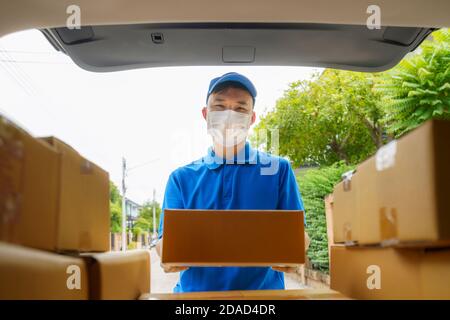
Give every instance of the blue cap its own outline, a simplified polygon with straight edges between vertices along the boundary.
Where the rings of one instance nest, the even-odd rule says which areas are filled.
[[[206,99],[206,103],[208,100],[209,96],[218,85],[222,83],[232,81],[232,82],[236,82],[244,86],[253,98],[254,103],[257,93],[256,89],[252,82],[246,77],[245,76],[235,72],[230,72],[218,77],[217,77],[211,80],[210,83]]]

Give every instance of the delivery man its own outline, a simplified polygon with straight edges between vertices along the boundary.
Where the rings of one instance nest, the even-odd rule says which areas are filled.
[[[163,238],[163,216],[165,208],[178,209],[230,209],[293,210],[304,210],[300,193],[291,166],[287,160],[252,149],[246,139],[249,128],[255,121],[254,105],[257,92],[251,81],[241,74],[230,72],[211,80],[206,98],[206,105],[202,110],[202,114],[207,123],[207,129],[213,140],[213,145],[204,157],[172,172],[167,182],[159,228],[159,239]],[[166,272],[180,272],[180,278],[173,291],[176,292],[276,289],[285,289],[284,272],[295,272],[296,268],[286,267],[171,267],[161,265]],[[157,252],[161,256],[162,240],[156,246]],[[305,244],[309,243],[307,234]]]

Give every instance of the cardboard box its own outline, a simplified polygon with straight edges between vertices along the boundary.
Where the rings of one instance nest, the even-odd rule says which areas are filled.
[[[166,209],[164,213],[164,230],[162,254],[162,263],[175,266],[294,266],[303,264],[305,260],[304,237],[304,220],[302,211],[235,210],[184,210]]]
[[[440,121],[434,120],[426,123],[397,141],[392,142],[379,151],[376,156],[377,184],[378,197],[376,210],[367,210],[367,218],[361,220],[361,233],[360,244],[395,241],[417,245],[450,245],[450,204],[448,200],[448,193],[450,189],[450,150],[448,146],[450,139],[450,121]],[[369,230],[374,230],[378,233],[369,237]]]
[[[347,243],[357,241],[359,237],[359,221],[357,212],[357,198],[356,193],[359,189],[358,182],[358,175],[354,175],[350,178],[346,178],[334,187],[333,196],[333,203],[332,207],[333,215],[333,237],[335,243]]]
[[[35,139],[26,132],[5,118],[0,116],[0,227],[0,240],[48,250],[55,250],[57,235],[57,214],[58,180],[60,155],[54,148],[43,142]]]
[[[40,140],[45,141],[55,148],[61,155],[61,161],[59,171],[58,231],[58,236],[56,245],[56,249],[62,251],[98,252],[109,251],[110,247],[110,223],[109,200],[109,174],[98,166],[83,157],[75,150],[63,142],[54,137],[40,138]]]
[[[109,251],[109,179],[107,173],[82,157],[73,149],[53,137],[44,140],[36,139],[13,123],[0,115],[0,193],[0,240],[51,251]]]
[[[359,299],[450,299],[450,249],[416,249],[369,247],[349,247],[336,245],[331,248],[330,272],[331,280],[331,289],[338,291],[349,297]]]
[[[141,296],[139,300],[344,300],[348,298],[337,292],[329,289],[299,289],[297,290],[259,290],[237,291],[200,292],[180,293],[164,293],[146,294]]]
[[[352,180],[354,191],[344,192],[341,183],[336,186],[334,193],[334,239],[336,243],[351,241],[366,245],[378,244],[419,247],[450,246],[450,204],[447,200],[447,194],[450,189],[450,151],[447,144],[450,139],[450,121],[432,120],[396,141],[390,143],[379,149],[376,155],[358,166]],[[346,229],[351,228],[351,233]]]
[[[89,292],[87,271],[83,259],[66,256],[61,255],[15,245],[0,242],[0,299],[9,299],[13,300],[22,299],[75,299],[83,300],[88,299]]]
[[[90,292],[90,299],[96,299],[109,300],[118,299],[133,300],[137,299],[143,294],[150,292],[150,252],[146,250],[132,250],[123,252],[113,252],[90,254],[82,254],[88,265]]]

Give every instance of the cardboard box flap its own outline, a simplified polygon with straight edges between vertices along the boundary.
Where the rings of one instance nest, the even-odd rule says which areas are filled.
[[[90,295],[91,299],[122,299],[131,300],[138,299],[140,295],[150,292],[150,253],[146,250],[132,250],[123,252],[111,252],[92,254],[81,254],[88,262],[89,268],[90,290]]]

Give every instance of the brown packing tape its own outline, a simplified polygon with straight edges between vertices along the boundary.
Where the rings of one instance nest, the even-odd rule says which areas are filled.
[[[15,227],[20,220],[20,212],[22,205],[22,196],[19,194],[9,193],[11,194],[0,194],[0,206],[1,214],[0,229],[0,240],[13,241],[17,238],[15,232],[16,228]]]
[[[92,163],[88,160],[84,160],[81,165],[80,168],[80,173],[82,174],[89,175],[93,174],[93,167]]]
[[[78,247],[82,251],[89,251],[93,246],[93,242],[91,234],[91,230],[87,229],[91,224],[90,217],[86,214],[82,214],[80,217],[80,228],[87,228],[79,231]],[[89,160],[85,159],[81,159],[80,168],[80,173],[83,180],[89,176],[93,175],[93,166]],[[85,193],[83,197],[84,199],[88,199],[88,195],[86,194],[89,190],[83,189],[82,192]]]
[[[9,121],[0,116],[0,205],[0,240],[8,240],[13,238],[14,224],[18,222],[22,200],[20,193],[23,187],[22,180],[23,170],[24,148],[23,142],[19,139],[20,136],[18,128],[13,127]]]
[[[350,191],[351,189],[351,179],[344,179],[343,182],[343,190],[346,191]]]
[[[352,240],[352,231],[351,224],[349,223],[345,223],[343,227],[344,228],[343,232],[344,234],[344,238],[346,242],[351,242]]]
[[[91,248],[92,246],[92,240],[91,235],[89,231],[82,231],[81,233],[80,231],[79,242],[78,247],[79,247],[81,251],[86,251],[86,248]]]
[[[333,194],[330,194],[325,197],[325,207],[326,219],[327,235],[328,247],[328,251],[330,251],[330,246],[335,243],[334,242],[333,218],[333,211],[334,201]]]
[[[397,225],[398,219],[397,210],[394,208],[390,208],[382,207],[379,211],[381,241],[395,241],[398,237],[398,223]]]

